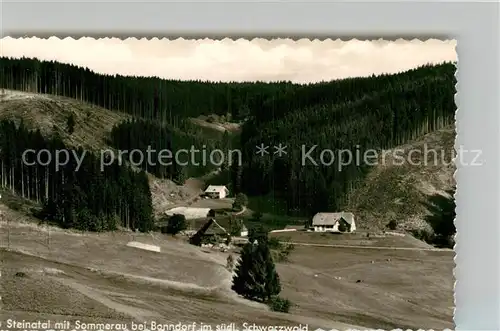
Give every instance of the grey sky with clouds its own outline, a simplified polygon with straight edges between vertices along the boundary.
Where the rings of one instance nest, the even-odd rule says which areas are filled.
[[[7,37],[0,40],[0,55],[12,57],[34,57],[44,60],[52,60],[86,67],[98,73],[146,76],[156,76],[161,78],[187,80],[195,79],[217,81],[267,81],[288,80],[298,83],[306,83],[350,77],[403,71],[428,63],[439,63],[445,61],[456,61],[456,41],[429,40],[424,42],[416,40],[410,41],[351,41],[330,40],[324,41],[304,39],[297,41],[286,39],[267,40],[263,39],[245,40],[185,40],[181,38],[173,40],[155,38],[151,40],[130,38],[125,40],[107,38],[103,39],[83,38],[76,40],[71,38],[61,39],[53,37],[48,39],[30,38],[16,39]]]

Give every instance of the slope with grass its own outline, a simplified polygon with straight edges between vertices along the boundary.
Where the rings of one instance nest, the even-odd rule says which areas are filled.
[[[69,98],[52,95],[32,93],[14,90],[0,89],[0,119],[13,120],[18,123],[22,120],[29,129],[34,130],[39,129],[44,136],[49,136],[58,133],[67,145],[75,147],[81,146],[85,149],[97,151],[112,148],[107,143],[108,135],[113,126],[131,117],[122,113],[108,111],[103,108]],[[74,132],[69,135],[67,121],[70,115],[74,115],[75,121]]]
[[[114,126],[133,118],[125,113],[111,111],[88,103],[65,97],[53,95],[25,92],[14,90],[0,89],[0,120],[12,120],[16,123],[23,122],[29,130],[40,130],[43,136],[48,138],[56,134],[60,136],[66,145],[72,148],[82,147],[86,150],[95,152],[99,155],[102,151],[111,150],[118,156],[116,148],[110,144],[110,133]],[[193,198],[200,193],[199,189],[193,189],[189,186],[179,185],[167,179],[163,179],[149,175],[148,178],[152,194],[153,206],[155,214],[159,214],[173,205]],[[75,120],[74,132],[69,133],[67,122],[70,115],[73,115]]]
[[[31,218],[10,209],[0,203],[3,218],[0,235],[3,285],[1,289],[3,312],[10,316],[28,320],[46,319],[117,323],[152,321],[163,323],[194,322],[211,324],[251,322],[260,325],[289,325],[308,324],[309,328],[337,329],[392,328],[431,329],[453,328],[453,280],[452,276],[453,254],[449,252],[363,250],[353,248],[296,247],[292,252],[288,262],[278,263],[277,267],[283,288],[281,294],[293,302],[290,314],[269,312],[268,307],[239,298],[230,290],[231,273],[225,269],[227,253],[202,250],[185,242],[181,239],[159,234],[154,235],[128,232],[88,233],[37,225]],[[161,252],[150,252],[126,246],[131,241],[161,246]]]
[[[413,329],[453,329],[453,314],[454,310],[453,293],[453,252],[429,251],[384,250],[369,250],[350,247],[341,248],[296,246],[289,258],[290,262],[278,264],[278,271],[284,288],[281,294],[297,305],[293,312],[297,314],[312,313],[319,317],[332,319],[344,323],[352,323],[375,329]]]
[[[345,178],[358,175],[353,167],[341,175],[324,168],[299,168],[296,153],[290,161],[256,160],[255,144],[293,138],[295,143],[319,141],[326,147],[354,146],[362,138],[365,148],[375,145],[386,148],[406,142],[405,151],[430,145],[437,149],[451,148],[454,136],[452,130],[441,127],[451,122],[453,75],[450,65],[422,68],[398,75],[347,80],[303,87],[296,93],[290,84],[211,85],[198,82],[180,83],[141,78],[111,77],[85,72],[86,84],[70,76],[84,69],[57,64],[52,71],[49,63],[43,63],[44,70],[34,72],[30,80],[9,66],[1,86],[22,85],[28,90],[46,90],[87,100],[113,109],[123,107],[115,112],[63,97],[8,91],[1,96],[0,117],[24,121],[30,128],[41,130],[44,135],[59,133],[70,146],[81,146],[90,150],[109,148],[107,137],[113,126],[133,116],[161,122],[179,115],[199,119],[190,122],[215,139],[225,136],[220,127],[206,124],[203,114],[238,114],[238,120],[257,115],[261,104],[267,104],[265,115],[243,127],[241,135],[247,155],[253,155],[245,166],[243,186],[257,188],[258,198],[251,198],[248,213],[269,203],[263,197],[299,202],[299,211],[344,205],[357,214],[358,228],[383,229],[389,220],[396,220],[402,230],[425,226],[422,220],[426,212],[423,204],[428,195],[446,190],[453,185],[451,175],[454,169],[443,162],[433,168],[408,165],[396,166],[385,163],[375,167],[355,185]],[[163,235],[117,231],[98,234],[72,231],[37,225],[25,209],[13,210],[0,201],[2,261],[7,266],[2,294],[4,310],[16,318],[39,319],[44,318],[119,321],[203,322],[213,324],[250,321],[259,324],[289,325],[307,323],[310,328],[340,329],[368,327],[390,329],[394,328],[433,329],[453,328],[453,253],[448,251],[372,250],[353,247],[369,239],[343,236],[342,247],[300,246],[292,253],[288,263],[277,263],[283,286],[282,295],[294,304],[290,314],[272,313],[265,307],[239,298],[230,289],[231,273],[225,269],[226,254],[204,251],[181,240]],[[231,171],[217,171],[201,180],[187,180],[183,186],[149,176],[149,185],[156,214],[169,207],[191,203],[203,187],[203,181],[231,179],[236,187],[238,182]],[[271,214],[292,211],[296,206],[275,204],[262,211],[269,222],[286,224],[291,218],[277,219]],[[408,238],[389,240],[370,240],[373,245],[406,245],[419,248],[425,245]],[[150,252],[127,246],[130,241],[158,245],[161,252]],[[67,134],[66,121],[71,113],[76,119],[75,133]],[[199,91],[201,98],[192,104],[190,91]],[[9,196],[9,205],[24,205],[13,197]],[[63,76],[61,80],[49,81],[50,74]],[[313,240],[331,242],[332,238],[320,237]],[[111,91],[99,88],[111,83]],[[420,105],[424,112],[414,112]],[[138,82],[148,83],[140,89]],[[283,95],[284,100],[273,95]],[[21,61],[25,66],[30,60]]]
[[[449,127],[430,133],[412,142],[393,149],[384,151],[361,185],[350,193],[348,199],[347,209],[355,213],[358,219],[357,227],[367,229],[385,229],[390,221],[395,221],[398,230],[432,230],[425,220],[429,213],[427,205],[429,198],[436,194],[445,194],[455,186],[454,173],[456,169],[453,159],[456,153],[454,149],[455,131],[453,127]]]
[[[231,273],[225,269],[226,254],[217,252],[206,253],[183,241],[161,234],[154,235],[119,232],[98,234],[84,233],[37,225],[30,218],[11,210],[0,204],[3,220],[0,225],[2,230],[0,235],[3,285],[1,291],[4,313],[22,319],[32,320],[50,318],[55,320],[74,319],[90,322],[94,321],[121,322],[135,321],[140,322],[153,320],[162,323],[196,322],[210,324],[251,322],[262,325],[295,325],[307,323],[310,327],[335,328],[356,328],[357,324],[336,322],[333,318],[315,316],[314,311],[297,314],[283,314],[270,312],[266,306],[241,299],[230,290]],[[127,246],[130,241],[154,244],[161,247],[161,252],[150,252]]]

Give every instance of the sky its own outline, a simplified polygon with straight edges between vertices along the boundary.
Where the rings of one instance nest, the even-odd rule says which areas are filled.
[[[53,36],[47,39],[35,38],[14,38],[6,37],[0,40],[0,55],[11,57],[35,57],[41,60],[52,60],[86,67],[98,73],[140,76],[155,76],[167,79],[223,81],[291,81],[297,83],[308,83],[345,78],[400,72],[430,63],[440,63],[446,61],[457,61],[455,40],[442,41],[431,39],[424,42],[417,40],[407,41],[403,40],[391,41],[328,40],[324,41],[304,39],[296,41],[290,39],[216,40],[203,39],[193,40],[179,38],[172,40],[154,38],[150,40],[131,38],[124,40],[113,38],[82,38],[77,40],[70,38],[60,39]]]

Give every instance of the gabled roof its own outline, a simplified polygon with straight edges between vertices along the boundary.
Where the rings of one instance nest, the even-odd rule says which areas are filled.
[[[224,191],[228,192],[229,191],[226,186],[223,186],[209,185],[205,191],[205,193],[215,193],[219,192],[219,193]]]
[[[202,233],[205,234],[210,235],[219,234],[227,234],[227,233],[226,229],[218,224],[215,219],[211,219],[207,222],[206,226],[208,223],[208,228]],[[201,231],[203,231],[202,228]]]
[[[338,212],[336,213],[317,213],[313,218],[312,222],[313,226],[316,225],[320,226],[325,225],[333,225],[341,219],[344,219],[348,224],[352,225],[354,222],[354,217],[353,213],[349,212]]]

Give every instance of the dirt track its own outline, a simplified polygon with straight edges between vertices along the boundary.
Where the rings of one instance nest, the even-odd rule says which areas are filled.
[[[380,247],[374,246],[352,245],[326,244],[306,243],[296,242],[288,242],[291,244],[301,246],[323,247],[338,248],[345,248],[354,249],[352,248],[361,249],[387,250],[395,250],[418,251],[426,251],[447,252],[455,252],[451,249],[431,248],[405,247]]]

